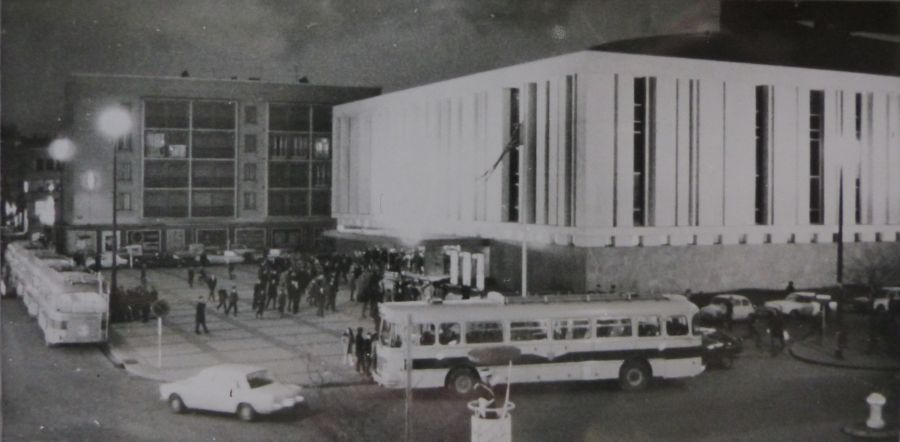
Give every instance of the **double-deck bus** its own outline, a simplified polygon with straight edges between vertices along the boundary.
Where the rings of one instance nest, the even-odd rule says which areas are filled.
[[[701,338],[692,333],[692,319],[699,309],[680,295],[668,295],[641,298],[612,295],[584,294],[481,300],[432,302],[416,301],[380,304],[381,332],[375,351],[374,378],[378,384],[390,388],[406,387],[408,374],[413,388],[445,387],[460,395],[470,394],[476,382],[501,383],[525,383],[584,380],[617,379],[624,390],[645,389],[653,378],[684,378],[696,376],[703,371]]]
[[[9,244],[6,249],[6,264],[5,275],[8,285],[13,284],[17,295],[24,301],[30,315],[37,318],[47,344],[105,342],[108,336],[108,295],[102,292],[102,283],[98,275],[71,271],[68,259],[31,243],[22,241]]]

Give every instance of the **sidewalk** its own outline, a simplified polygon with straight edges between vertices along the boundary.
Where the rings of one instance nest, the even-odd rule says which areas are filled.
[[[821,338],[817,335],[808,336],[791,344],[789,352],[797,359],[808,363],[841,368],[887,371],[900,371],[900,357],[895,354],[891,355],[887,344],[880,340],[874,351],[869,351],[867,327],[865,316],[847,315],[845,324],[849,332],[846,347],[843,352],[843,359],[835,358],[836,343],[835,330],[831,329]]]
[[[230,289],[233,283],[240,293],[239,312],[236,317],[216,309],[216,303],[207,303],[207,322],[209,334],[196,334],[194,330],[195,303],[199,296],[207,297],[209,291],[204,284],[195,281],[194,288],[189,288],[186,279],[186,269],[168,268],[148,270],[148,281],[170,305],[171,311],[163,320],[161,343],[161,366],[157,366],[158,340],[156,320],[111,324],[108,354],[112,360],[134,375],[161,381],[171,381],[188,377],[205,367],[220,363],[246,363],[269,368],[278,380],[307,386],[351,385],[370,382],[352,367],[342,363],[345,350],[340,341],[341,334],[349,327],[373,331],[373,320],[360,318],[362,304],[349,301],[349,290],[343,286],[339,292],[336,312],[326,312],[325,317],[317,317],[315,307],[309,306],[304,295],[298,315],[286,313],[283,318],[274,309],[267,310],[263,319],[256,319],[252,307],[252,286],[256,279],[256,265],[238,265],[235,281],[228,280],[225,266],[207,266],[207,273],[217,275],[220,288]],[[139,270],[121,269],[117,272],[121,286],[130,287],[139,284]]]

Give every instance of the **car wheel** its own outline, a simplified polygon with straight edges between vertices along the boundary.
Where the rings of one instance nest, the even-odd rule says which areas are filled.
[[[252,406],[248,404],[244,403],[239,405],[237,412],[239,418],[243,421],[248,422],[253,421],[256,417],[256,413]]]
[[[620,370],[619,379],[620,387],[626,391],[637,391],[645,389],[649,385],[651,378],[651,374],[649,366],[643,361],[632,360],[624,363]]]
[[[727,370],[727,369],[731,369],[733,367],[734,357],[731,355],[724,355],[726,356],[722,356],[719,362],[720,367]]]
[[[180,414],[185,412],[187,408],[186,407],[179,395],[175,394],[171,394],[169,398],[169,406],[173,413]]]
[[[449,390],[458,396],[467,396],[472,393],[476,384],[481,379],[471,368],[457,368],[450,372],[448,377],[447,386]]]

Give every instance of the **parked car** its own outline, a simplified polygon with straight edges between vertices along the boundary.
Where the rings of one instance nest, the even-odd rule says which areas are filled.
[[[703,351],[702,358],[704,365],[711,367],[730,369],[736,356],[743,351],[742,339],[724,331],[715,328],[707,327],[694,327],[695,333],[699,334],[702,338]]]
[[[214,265],[219,264],[230,264],[228,263],[238,264],[244,262],[244,258],[231,250],[220,251],[216,249],[210,249],[206,255],[209,263]]]
[[[818,315],[821,309],[822,303],[827,303],[829,310],[834,311],[837,307],[836,302],[831,300],[830,295],[824,294],[818,294],[811,292],[793,292],[784,299],[765,302],[765,307],[775,309],[779,311],[783,314],[794,318],[804,316],[806,317]]]
[[[129,261],[128,257],[120,254],[115,254],[115,258],[113,252],[104,252],[100,254],[100,268],[106,269],[107,268],[111,268],[114,264],[114,259],[116,267],[125,267],[129,265]],[[89,267],[94,270],[98,270],[95,260],[91,260]]]
[[[755,311],[755,307],[747,297],[741,295],[731,294],[721,294],[715,296],[711,299],[709,304],[700,309],[700,315],[705,318],[716,320],[724,319],[727,309],[726,304],[730,302],[733,308],[733,320],[745,320]]]
[[[269,371],[261,367],[237,364],[221,364],[204,369],[194,376],[187,379],[160,385],[160,399],[168,402],[170,409],[176,413],[183,413],[189,409],[231,413],[236,413],[243,421],[253,421],[257,415],[296,410],[304,401],[300,386],[275,382]]]
[[[189,245],[188,249],[175,252],[173,255],[180,260],[185,263],[192,263],[199,264],[200,256],[204,253],[205,247],[203,244],[195,243]]]
[[[245,262],[251,263],[255,263],[260,261],[265,258],[265,254],[262,250],[253,248],[239,244],[232,244],[228,250],[232,251],[238,256],[242,257]]]
[[[855,310],[863,312],[873,311],[881,313],[887,312],[889,309],[891,301],[900,301],[900,287],[882,287],[876,294],[874,298],[870,301],[869,296],[861,296],[853,298],[852,303]]]
[[[163,253],[164,252],[146,250],[139,244],[137,245],[129,245],[120,249],[119,253],[120,255],[133,261],[133,265],[136,269],[142,265],[149,267],[177,267],[182,264],[182,260],[173,254]]]

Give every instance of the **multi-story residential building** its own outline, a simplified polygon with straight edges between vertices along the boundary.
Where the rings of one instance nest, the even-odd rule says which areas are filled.
[[[872,249],[899,247],[900,219],[900,85],[896,63],[868,72],[873,63],[821,54],[814,38],[780,50],[761,51],[754,40],[724,32],[623,41],[586,51],[480,73],[345,104],[335,108],[332,210],[339,229],[331,235],[348,240],[376,236],[436,246],[459,244],[486,255],[488,272],[506,289],[519,288],[522,242],[527,244],[530,289],[582,290],[615,284],[620,288],[654,291],[713,290],[746,287],[784,287],[790,279],[805,287],[835,283],[835,245],[841,199],[848,262]],[[897,54],[896,46],[855,44],[872,54]]]
[[[66,191],[64,209],[66,250],[94,250],[111,245],[113,200],[115,205],[120,244],[143,244],[147,249],[178,251],[193,243],[225,247],[234,243],[260,248],[273,247],[315,250],[320,232],[334,225],[330,216],[331,128],[332,105],[377,95],[380,89],[170,77],[74,74],[67,85],[66,98],[67,135],[75,142],[75,153],[65,172]],[[110,140],[98,131],[98,116],[108,106],[122,106],[129,112],[132,123],[130,132],[120,140]],[[114,148],[116,161],[116,196],[112,195]]]

